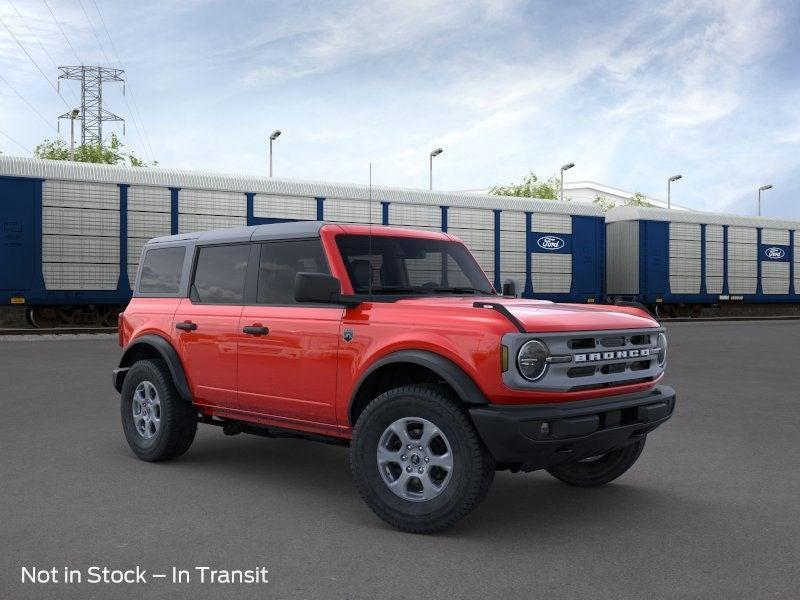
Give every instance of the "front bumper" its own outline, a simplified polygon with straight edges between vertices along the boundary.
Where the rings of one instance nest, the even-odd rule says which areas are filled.
[[[549,467],[564,462],[593,456],[638,440],[671,417],[675,406],[675,390],[666,386],[657,386],[649,391],[591,400],[556,404],[516,406],[485,405],[469,408],[470,415],[485,444],[496,461],[505,465],[519,465],[522,470],[529,471]]]

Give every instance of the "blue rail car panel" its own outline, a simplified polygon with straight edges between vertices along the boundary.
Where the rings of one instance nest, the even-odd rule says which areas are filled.
[[[36,270],[37,255],[36,246],[36,212],[37,208],[36,193],[39,183],[33,180],[5,178],[0,177],[0,234],[2,242],[0,246],[0,289],[8,291],[29,291],[34,284],[34,274]]]
[[[640,246],[639,250],[640,270],[640,289],[645,299],[649,302],[659,302],[669,291],[669,224],[661,221],[640,221]]]
[[[572,294],[582,297],[599,297],[603,292],[603,274],[605,263],[605,244],[604,240],[605,230],[604,219],[593,217],[573,216],[572,221]]]

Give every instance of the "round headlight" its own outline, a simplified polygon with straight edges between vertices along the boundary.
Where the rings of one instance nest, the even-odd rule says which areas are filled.
[[[545,373],[547,366],[546,360],[549,354],[547,347],[540,340],[532,340],[525,343],[520,349],[517,356],[517,364],[520,374],[529,381],[535,381],[541,378]]]
[[[657,348],[658,355],[657,357],[659,367],[664,367],[666,362],[667,354],[667,338],[663,332],[658,334],[657,341]]]

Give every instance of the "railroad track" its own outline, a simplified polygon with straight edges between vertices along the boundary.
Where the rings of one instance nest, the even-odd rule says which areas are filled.
[[[117,328],[113,327],[60,327],[58,328],[0,328],[0,336],[21,335],[49,335],[80,334],[117,334]]]

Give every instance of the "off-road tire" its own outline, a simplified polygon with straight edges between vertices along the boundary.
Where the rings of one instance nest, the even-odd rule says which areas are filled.
[[[192,444],[197,430],[197,411],[193,404],[181,398],[176,389],[166,364],[160,360],[147,359],[136,362],[126,374],[121,394],[121,416],[123,429],[127,442],[136,456],[142,460],[152,462],[169,460],[184,454]],[[136,428],[132,411],[133,395],[138,385],[144,381],[149,381],[156,389],[160,402],[160,426],[158,431],[151,439],[145,439]]]
[[[612,450],[598,458],[589,462],[580,461],[565,463],[546,469],[552,476],[569,485],[580,487],[596,487],[607,484],[620,476],[633,466],[641,454],[645,445],[646,436],[637,441],[617,449]]]
[[[495,463],[477,433],[464,408],[436,385],[411,385],[390,390],[375,398],[359,416],[354,431],[350,451],[351,472],[356,486],[364,500],[374,513],[387,523],[405,532],[418,533],[434,533],[446,529],[468,514],[487,494],[494,477]],[[426,419],[435,425],[446,437],[451,447],[454,462],[451,479],[438,496],[422,501],[405,500],[390,490],[379,470],[376,454],[379,442],[387,427],[395,421],[406,417]]]

